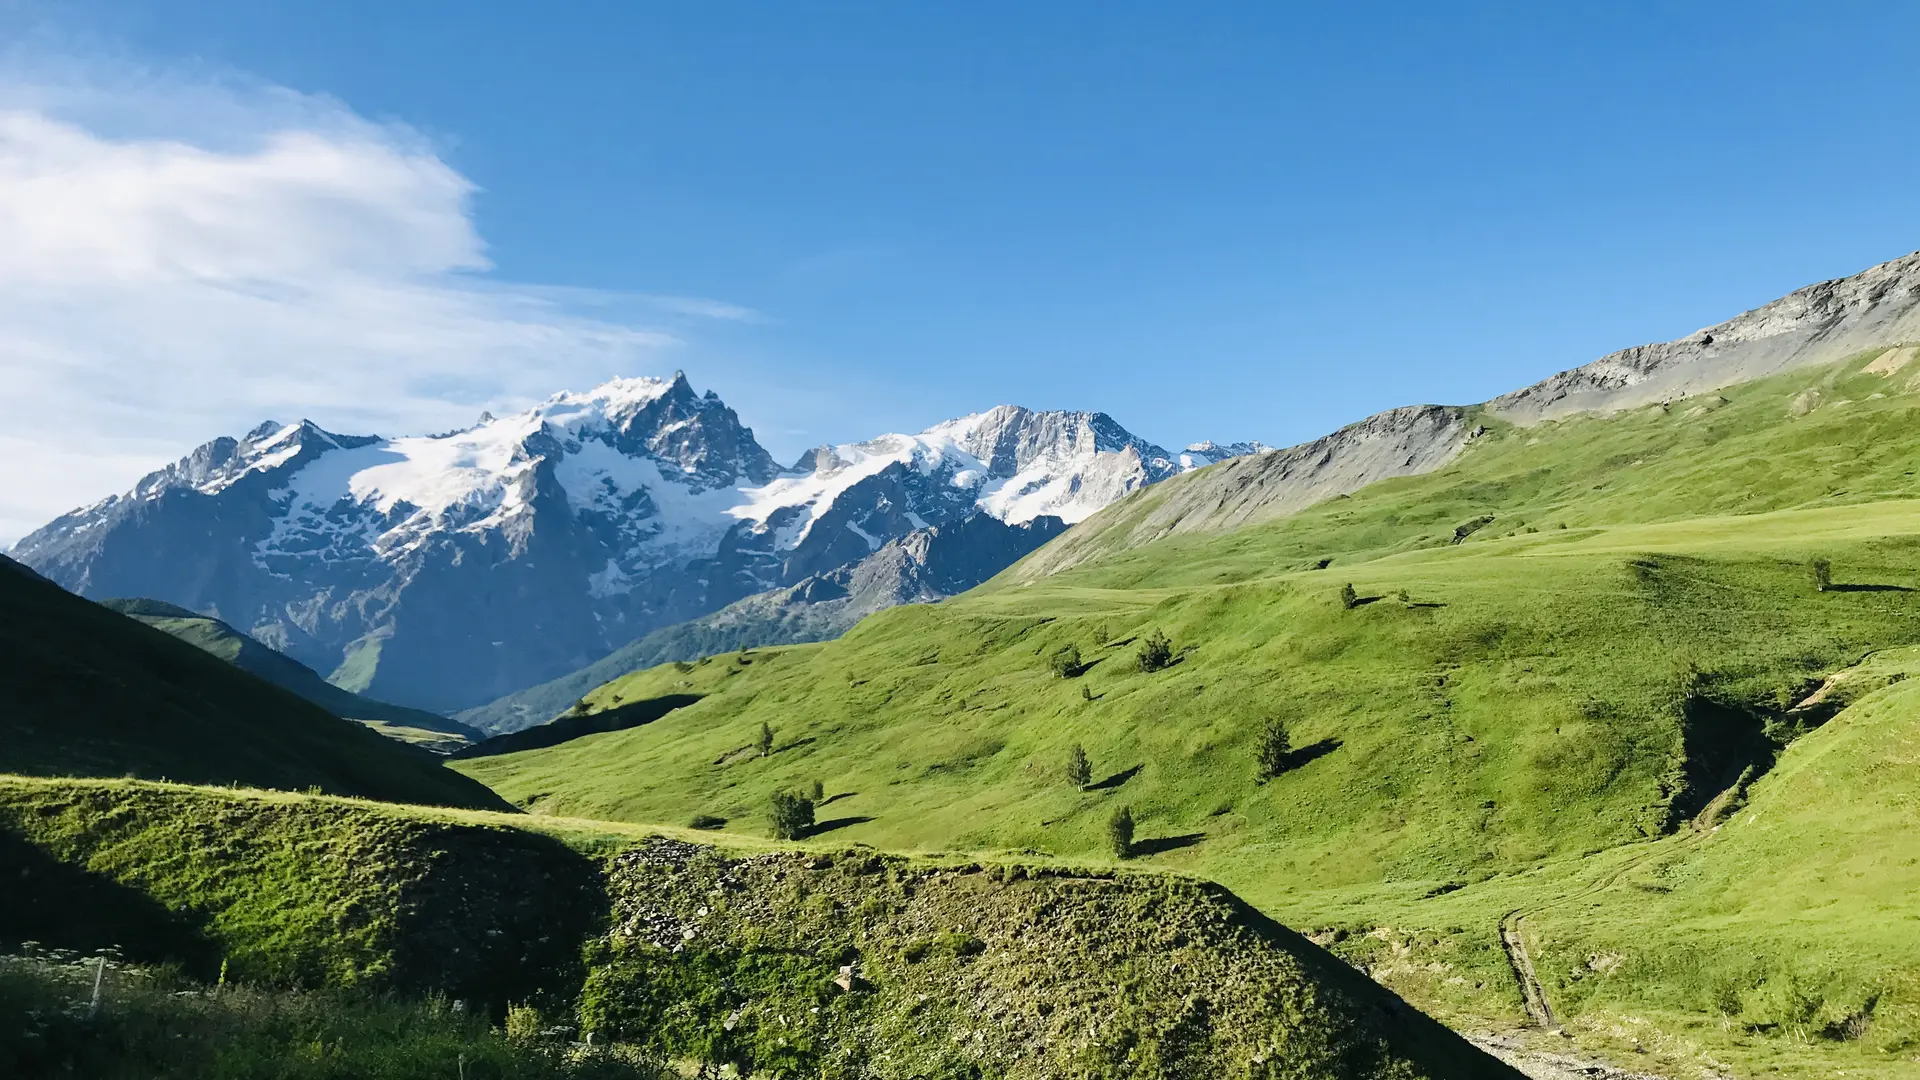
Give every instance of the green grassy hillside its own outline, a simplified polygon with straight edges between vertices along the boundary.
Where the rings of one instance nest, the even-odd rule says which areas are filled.
[[[1868,357],[1611,417],[1584,416],[1522,429],[1493,424],[1442,472],[1379,484],[1284,520],[1215,535],[1179,535],[1136,547],[1129,522],[1172,484],[1207,482],[1204,470],[1122,502],[1062,539],[1099,548],[1098,557],[1062,574],[1032,579],[1020,564],[979,590],[941,605],[883,612],[837,642],[794,653],[790,664],[746,670],[700,701],[647,726],[459,766],[539,812],[661,821],[712,815],[755,829],[774,790],[824,784],[823,826],[835,837],[898,848],[1028,849],[1081,860],[1103,857],[1107,816],[1125,804],[1140,822],[1146,861],[1217,878],[1288,923],[1345,927],[1355,956],[1410,924],[1408,903],[1428,895],[1441,920],[1446,896],[1509,896],[1547,868],[1649,847],[1767,771],[1820,717],[1789,711],[1826,677],[1875,651],[1920,643],[1920,408],[1915,373]],[[1408,981],[1410,994],[1464,1022],[1525,1016],[1496,931],[1505,901],[1476,901],[1469,918],[1426,925],[1460,970],[1458,983]],[[1742,1033],[1692,1013],[1685,1043],[1760,1063],[1793,1036],[1785,1027]],[[1642,968],[1631,994],[1589,997],[1596,1032],[1674,976]],[[1294,747],[1280,775],[1263,781],[1257,766],[1262,730],[1279,719]],[[1133,658],[1153,631],[1170,637],[1178,662],[1143,674]],[[1094,784],[1078,790],[1063,769],[1075,743],[1092,757]],[[1075,678],[1054,676],[1047,657],[1072,643],[1089,666]],[[611,683],[601,694],[630,696],[669,677],[658,670]],[[749,752],[763,723],[776,731],[773,755]],[[1812,561],[1828,560],[1834,588],[1817,587]]]
[[[286,985],[444,992],[477,1003],[529,1002],[551,1020],[681,1061],[731,1064],[744,1073],[848,1077],[1082,1077],[1495,1078],[1516,1075],[1295,934],[1269,922],[1217,887],[1172,877],[881,857],[865,851],[726,851],[665,838],[635,842],[579,822],[559,826],[578,847],[523,828],[542,818],[397,808],[344,800],[119,781],[58,781],[0,778],[0,841],[25,872],[1,897],[0,927],[70,946],[118,945],[205,969],[224,958],[230,978]]]
[[[361,722],[385,735],[444,751],[479,740],[480,733],[469,726],[431,712],[378,701],[333,685],[313,670],[219,620],[159,601],[138,598],[101,600],[100,604],[172,635],[314,703],[337,716]]]
[[[1505,958],[1489,929],[1503,921],[1519,931],[1556,1018],[1589,1045],[1611,1049],[1621,1058],[1656,1061],[1676,1075],[1920,1077],[1920,926],[1910,900],[1920,886],[1920,839],[1912,805],[1920,784],[1920,690],[1906,676],[1920,673],[1920,650],[1905,647],[1875,654],[1834,680],[1851,706],[1788,746],[1773,769],[1668,836],[1561,860],[1443,892],[1411,882],[1322,892],[1295,905],[1295,917],[1320,939],[1394,989],[1457,1021],[1517,1002]]]
[[[18,874],[0,900],[0,944],[27,939],[71,949],[116,946],[134,960],[179,962],[205,977],[227,968],[229,977],[269,985],[439,992],[496,1006],[545,994],[567,998],[578,985],[578,940],[596,927],[604,909],[592,863],[557,839],[495,823],[472,823],[349,800],[123,781],[67,781],[0,778],[0,843]]]
[[[445,768],[427,752],[383,738],[176,638],[69,593],[36,576],[0,573],[0,771],[41,775],[164,777],[187,781],[323,791],[406,802],[475,807],[499,807],[499,801],[481,786]]]
[[[588,735],[625,730],[648,724],[725,686],[732,679],[758,663],[764,673],[773,665],[791,665],[795,647],[781,647],[753,651],[743,648],[735,653],[667,664],[636,673],[634,677],[596,686],[549,722],[493,736],[453,752],[456,758],[486,757],[554,746]]]

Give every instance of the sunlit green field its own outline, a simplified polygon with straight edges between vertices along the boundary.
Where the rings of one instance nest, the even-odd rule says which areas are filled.
[[[1920,409],[1905,372],[1859,374],[1872,357],[1629,413],[1514,429],[1493,424],[1445,471],[1373,486],[1276,523],[1127,547],[1130,523],[1192,474],[1109,509],[1068,535],[1092,560],[1036,580],[1017,567],[964,598],[876,615],[840,641],[655,669],[603,687],[588,706],[680,692],[708,696],[644,727],[459,767],[535,813],[684,824],[701,814],[761,836],[772,791],[824,787],[819,839],[906,850],[975,849],[1104,860],[1108,816],[1125,804],[1140,823],[1140,863],[1217,878],[1290,925],[1312,930],[1426,1006],[1463,1024],[1515,1025],[1524,1015],[1495,927],[1516,909],[1555,1010],[1584,1041],[1687,1069],[1800,1075],[1813,1066],[1916,1076],[1913,970],[1920,969],[1920,934],[1889,906],[1911,888],[1912,774],[1843,772],[1825,746],[1858,731],[1849,753],[1874,763],[1910,734],[1897,685],[1834,719],[1789,712],[1827,677],[1884,651],[1919,644]],[[1256,766],[1261,731],[1282,719],[1295,749],[1289,769],[1263,782]],[[1168,634],[1180,659],[1164,672],[1137,671],[1139,643],[1154,630]],[[1080,791],[1063,768],[1075,743],[1093,760],[1094,784]],[[1077,678],[1056,677],[1047,658],[1072,643],[1089,666]],[[1829,563],[1832,588],[1817,587],[1813,561]],[[774,730],[774,753],[756,752],[762,725]]]

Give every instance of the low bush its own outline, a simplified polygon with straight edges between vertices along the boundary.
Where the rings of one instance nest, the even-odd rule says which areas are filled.
[[[1258,746],[1257,757],[1260,778],[1264,781],[1279,775],[1291,765],[1292,744],[1288,730],[1283,720],[1275,718],[1268,721],[1263,729]]]
[[[797,840],[807,835],[815,823],[815,802],[803,795],[788,791],[776,791],[771,798],[771,811],[772,829],[774,837],[781,840]]]
[[[1173,661],[1173,652],[1170,640],[1160,631],[1155,629],[1142,644],[1137,654],[1137,662],[1140,671],[1150,673],[1159,671],[1171,666]]]
[[[1075,678],[1083,671],[1082,656],[1076,645],[1070,643],[1053,652],[1049,659],[1049,666],[1054,675],[1063,678]]]
[[[1109,822],[1108,831],[1111,850],[1115,857],[1123,859],[1130,858],[1133,852],[1133,844],[1135,824],[1129,807],[1122,806],[1114,813]]]

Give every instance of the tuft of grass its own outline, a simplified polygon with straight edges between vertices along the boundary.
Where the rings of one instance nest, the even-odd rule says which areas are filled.
[[[58,955],[0,956],[0,1063],[0,1076],[27,1077],[70,1075],[99,1080],[249,1080],[265,1076],[294,1080],[423,1080],[462,1076],[470,1080],[664,1080],[674,1073],[638,1053],[588,1048],[492,1029],[485,1015],[442,997],[411,999],[333,991],[274,990],[239,986],[212,988],[181,979],[171,971]],[[97,973],[103,973],[97,1009],[91,1007]]]

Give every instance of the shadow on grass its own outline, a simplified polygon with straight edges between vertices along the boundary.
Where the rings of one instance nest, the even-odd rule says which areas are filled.
[[[839,792],[825,798],[818,805],[823,807],[844,799],[856,796],[858,792]]]
[[[1064,673],[1066,678],[1078,678],[1088,672],[1093,667],[1102,662],[1107,657],[1097,657],[1086,661],[1069,669]]]
[[[469,759],[550,747],[588,735],[626,730],[653,722],[678,709],[697,702],[701,694],[672,694],[633,702],[582,716],[564,716],[531,728],[492,737],[457,750],[448,756],[457,759]]]
[[[792,742],[774,747],[772,753],[777,754],[786,752],[806,746],[817,741],[815,737],[808,736]]]
[[[1286,771],[1292,771],[1329,754],[1340,748],[1342,741],[1334,738],[1326,738],[1305,746],[1294,749],[1285,758]]]
[[[1083,790],[1090,791],[1110,790],[1122,786],[1142,770],[1143,765],[1136,765],[1128,769],[1109,776],[1095,783],[1090,784]]]
[[[1136,856],[1148,856],[1197,845],[1206,839],[1206,833],[1190,833],[1181,835],[1135,840],[1130,851]]]
[[[0,949],[17,948],[24,940],[85,953],[116,946],[127,959],[143,963],[177,962],[192,975],[207,979],[218,969],[219,950],[190,916],[170,910],[146,894],[105,875],[60,860],[19,835],[0,830],[0,865],[6,868],[7,884],[0,888]]]
[[[1911,587],[1888,584],[1830,584],[1822,591],[1833,592],[1910,592],[1914,591]]]
[[[807,833],[808,837],[816,836],[843,828],[866,823],[877,820],[870,816],[847,816],[817,822]]]

